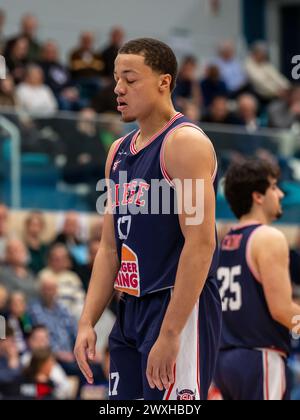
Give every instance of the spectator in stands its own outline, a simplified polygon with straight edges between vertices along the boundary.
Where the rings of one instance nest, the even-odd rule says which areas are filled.
[[[40,272],[39,277],[43,279],[45,276],[53,278],[57,281],[59,302],[64,305],[75,318],[79,319],[83,306],[85,294],[83,290],[81,281],[77,274],[70,270],[71,264],[71,260],[66,246],[58,243],[50,248],[48,259],[48,266]]]
[[[198,65],[196,57],[192,56],[185,56],[179,70],[178,75],[176,82],[176,86],[174,90],[173,95],[175,105],[177,110],[183,110],[184,106],[187,101],[193,102],[196,106],[200,107],[202,99],[201,94],[200,83],[197,76],[197,67]]]
[[[79,214],[74,211],[70,211],[65,214],[65,216],[62,231],[58,234],[53,243],[60,243],[66,245],[69,251],[71,250],[73,246],[83,245],[83,242],[80,237],[80,221]]]
[[[6,17],[5,13],[3,9],[0,9],[0,54],[3,55],[4,53],[4,48],[6,40],[5,37],[4,32],[4,28]]]
[[[50,342],[49,333],[46,327],[42,325],[37,325],[32,328],[31,332],[28,338],[28,349],[26,353],[21,357],[21,362],[24,367],[28,366],[32,358],[32,354],[36,352],[41,350],[45,350],[50,348]],[[58,399],[66,399],[71,398],[72,394],[72,386],[65,373],[61,366],[55,360],[51,370],[50,371],[49,379],[51,380],[55,387],[54,392],[54,396]]]
[[[269,105],[268,112],[269,126],[276,128],[287,129],[292,128],[294,124],[300,123],[300,86],[291,87],[279,100],[273,102]]]
[[[183,114],[193,122],[197,124],[200,121],[201,117],[201,108],[191,101],[187,101],[184,105],[182,111]]]
[[[96,220],[93,223],[90,230],[90,241],[93,240],[99,241],[101,240],[103,225],[103,217],[99,216],[98,216]]]
[[[218,57],[214,60],[220,71],[220,76],[224,81],[231,97],[235,97],[246,90],[249,87],[246,73],[244,68],[241,62],[236,56],[235,46],[233,42],[229,40],[221,42],[218,48]]]
[[[98,239],[93,239],[95,240],[90,240],[88,244],[88,251],[89,251],[87,264],[82,265],[78,267],[77,272],[82,282],[85,291],[87,291],[92,271],[94,260],[98,251],[99,246],[100,242]]]
[[[45,84],[50,87],[58,102],[60,110],[78,111],[81,107],[80,95],[78,89],[73,85],[69,71],[59,60],[59,56],[57,44],[53,41],[48,41],[42,46],[41,59],[39,63],[44,73]]]
[[[116,95],[114,91],[115,87],[115,80],[111,80],[106,82],[105,86],[94,96],[91,99],[91,107],[98,113],[109,113],[118,115],[116,97]]]
[[[290,84],[288,80],[273,66],[269,60],[267,47],[264,42],[256,42],[252,47],[250,55],[246,60],[245,65],[249,80],[256,94],[263,103],[267,103],[276,98],[280,97],[285,90],[289,88]]]
[[[25,77],[26,72],[26,68],[28,64],[28,50],[29,46],[27,38],[21,37],[16,39],[11,48],[9,54],[7,52],[5,56],[7,68],[13,78],[15,83],[17,84],[23,81]]]
[[[25,368],[22,375],[20,392],[22,397],[30,399],[38,400],[45,399],[55,399],[55,385],[51,379],[51,373],[54,367],[55,363],[55,359],[50,349],[41,349],[33,352],[29,364]]]
[[[228,94],[227,88],[225,83],[222,79],[220,75],[220,71],[217,65],[210,63],[206,68],[205,74],[205,78],[201,82],[201,88],[203,97],[204,105],[207,109],[210,106],[215,97],[223,96],[227,98]]]
[[[44,243],[42,239],[46,224],[43,214],[39,211],[34,211],[29,213],[25,221],[24,228],[25,228],[24,235],[24,240],[30,255],[30,261],[28,267],[36,274],[44,268],[46,264],[49,245]]]
[[[7,234],[8,214],[8,210],[5,204],[4,204],[0,202],[0,265],[4,262],[6,249],[7,238]]]
[[[13,331],[8,325],[6,328],[6,339],[4,340],[0,339],[0,396],[8,396],[12,397],[18,395],[18,386],[21,375],[21,365],[17,347],[14,337]]]
[[[15,92],[15,86],[13,78],[8,74],[5,79],[1,80],[0,81],[0,106],[9,107],[15,107],[16,103]]]
[[[36,39],[36,35],[38,27],[38,21],[32,14],[27,14],[22,17],[21,24],[21,28],[20,33],[15,36],[7,41],[5,52],[5,57],[9,57],[14,45],[19,38],[23,38],[27,39],[28,43],[28,52],[26,57],[30,62],[34,62],[38,61],[40,54],[40,42]]]
[[[104,177],[104,170],[105,166],[106,152],[102,143],[100,135],[100,131],[97,122],[97,116],[94,110],[90,108],[85,108],[78,113],[78,120],[72,140],[66,143],[67,159],[67,163],[64,169],[64,177],[65,181],[72,184],[81,183],[86,183],[90,185],[95,189],[96,184],[98,180]]]
[[[75,318],[69,313],[68,309],[59,302],[58,287],[58,282],[56,278],[49,273],[45,273],[40,277],[39,284],[39,299],[31,304],[29,307],[29,312],[34,326],[37,325],[42,325],[46,327],[49,332],[51,349],[59,361],[68,362],[74,362],[73,347],[76,337],[77,327]]]
[[[7,318],[8,308],[8,299],[9,297],[7,289],[4,286],[0,285],[0,315],[5,317],[6,318]]]
[[[114,79],[114,62],[120,48],[124,42],[124,30],[120,27],[113,27],[110,33],[110,40],[109,44],[100,54],[102,58],[104,66],[102,73],[102,77],[103,76],[108,79]]]
[[[96,78],[100,76],[102,71],[103,71],[104,65],[103,61],[99,54],[95,52],[94,45],[94,35],[90,32],[83,32],[80,37],[80,41],[79,45],[76,49],[71,52],[70,58],[70,62],[69,66],[72,73],[72,77],[77,80],[83,78]]]
[[[239,124],[240,122],[238,118],[234,114],[229,111],[229,107],[227,98],[222,96],[218,96],[213,99],[210,107],[208,112],[202,119],[203,122],[223,124]]]
[[[22,292],[13,292],[10,297],[9,302],[9,306],[8,323],[13,330],[15,339],[19,354],[21,355],[25,353],[27,349],[26,341],[28,336],[31,331],[32,327],[32,323],[29,315],[27,311],[27,306],[25,297]]]
[[[28,252],[24,244],[21,240],[13,238],[15,239],[9,239],[6,246],[6,257],[5,261],[6,265],[0,268],[0,284],[4,285],[9,292],[19,291],[23,292],[26,297],[27,301],[29,301],[37,296],[37,287],[34,276],[32,274],[27,268],[28,260]]]
[[[16,95],[18,106],[23,110],[27,112],[36,116],[50,116],[54,114],[57,109],[57,103],[55,98],[50,88],[44,84],[44,78],[42,69],[36,65],[29,65],[26,71],[25,81],[18,86],[16,90]]]
[[[258,104],[257,99],[253,95],[245,93],[239,96],[237,100],[237,118],[240,120],[241,124],[245,126],[247,130],[251,132],[255,131],[259,128],[260,124],[258,117]]]

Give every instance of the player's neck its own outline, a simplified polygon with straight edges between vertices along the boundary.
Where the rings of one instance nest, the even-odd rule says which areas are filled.
[[[172,104],[169,104],[163,108],[158,108],[153,110],[153,112],[148,115],[144,118],[138,121],[140,129],[140,133],[139,138],[141,142],[146,142],[159,131],[166,124],[170,121],[177,112],[174,108]]]
[[[268,221],[266,217],[263,213],[258,212],[254,212],[243,216],[239,219],[239,224],[243,225],[250,224],[268,224],[271,222],[269,221]]]

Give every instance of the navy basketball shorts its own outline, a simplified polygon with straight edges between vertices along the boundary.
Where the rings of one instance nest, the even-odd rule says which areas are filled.
[[[275,351],[266,349],[253,349],[235,348],[237,349],[224,350],[220,351],[218,358],[214,382],[220,391],[224,400],[289,400],[290,397],[289,392],[287,363],[284,357],[279,353]]]
[[[167,390],[161,391],[156,388],[151,390],[146,377],[146,372],[148,356],[158,337],[165,313],[171,297],[172,289],[161,291],[138,298],[124,293],[121,297],[117,319],[109,338],[110,360],[109,397],[112,400],[132,400],[136,399],[153,400],[193,400],[206,399],[208,390],[212,380],[217,355],[219,335],[219,325],[210,325],[205,320],[201,321],[201,309],[205,317],[206,305],[196,305],[181,335],[181,344],[175,367],[175,383]],[[219,323],[219,313],[217,310],[214,314]]]

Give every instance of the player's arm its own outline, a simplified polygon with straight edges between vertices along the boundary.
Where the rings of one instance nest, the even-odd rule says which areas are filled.
[[[101,316],[113,295],[114,289],[113,285],[119,268],[119,261],[115,241],[113,215],[111,209],[111,202],[109,196],[107,204],[107,210],[104,216],[103,228],[100,245],[95,260],[84,307],[79,323],[79,329],[74,352],[79,366],[89,383],[93,381],[93,377],[87,361],[87,356],[92,361],[95,355],[96,335],[94,329],[95,325]],[[116,146],[116,141],[112,146],[107,157],[106,168],[106,177],[108,180],[113,153]]]
[[[179,261],[174,290],[164,318],[159,337],[148,358],[148,364],[147,375],[150,386],[162,389],[162,384],[166,389],[174,380],[173,372],[179,347],[180,335],[200,295],[205,283],[211,263],[216,244],[215,239],[215,196],[212,177],[215,166],[215,157],[212,146],[208,138],[193,128],[185,127],[175,132],[166,144],[165,153],[165,160],[168,173],[173,180],[178,179],[183,186],[184,180],[193,180],[193,189],[184,191],[183,197],[178,196],[178,204],[182,211],[179,215],[180,226],[185,239],[184,246]],[[197,202],[197,212],[202,208],[203,220],[199,215],[192,220],[192,216],[185,207],[183,200],[188,197],[195,206]],[[199,204],[199,198],[201,194],[195,187],[195,180],[203,180],[203,197]]]
[[[300,306],[295,303],[292,298],[292,289],[289,271],[289,253],[288,244],[286,239],[282,232],[272,227],[264,226],[255,233],[252,241],[251,252],[254,264],[257,269],[262,285],[269,310],[274,320],[291,330],[295,327],[295,317],[300,315]]]

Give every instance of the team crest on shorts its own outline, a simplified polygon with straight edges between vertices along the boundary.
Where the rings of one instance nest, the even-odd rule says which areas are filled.
[[[196,398],[196,390],[194,393],[192,390],[186,389],[180,391],[179,392],[177,388],[176,390],[177,400],[195,400]]]

